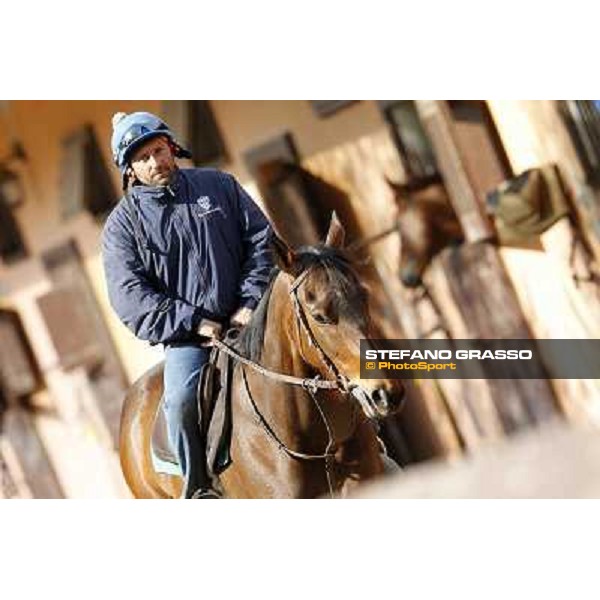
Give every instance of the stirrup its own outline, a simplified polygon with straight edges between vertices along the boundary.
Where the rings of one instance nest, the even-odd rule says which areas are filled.
[[[222,499],[221,495],[215,490],[211,488],[207,488],[203,489],[199,489],[194,492],[190,499]]]

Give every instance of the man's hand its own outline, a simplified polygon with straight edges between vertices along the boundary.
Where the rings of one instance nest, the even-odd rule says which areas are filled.
[[[242,307],[237,310],[232,316],[230,320],[230,324],[232,327],[241,328],[245,327],[250,321],[253,313],[252,309],[246,307]]]
[[[218,323],[209,319],[202,319],[196,331],[200,336],[206,338],[210,338],[201,346],[212,346],[212,340],[219,337],[222,329],[222,325]]]

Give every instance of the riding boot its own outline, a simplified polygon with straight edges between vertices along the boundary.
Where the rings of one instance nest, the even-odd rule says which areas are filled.
[[[199,430],[200,444],[202,450],[200,454],[203,455],[194,468],[195,474],[195,490],[192,490],[190,485],[187,485],[183,492],[188,494],[182,497],[190,499],[221,499],[220,494],[214,489],[212,480],[208,473],[206,457],[205,445],[202,433]]]

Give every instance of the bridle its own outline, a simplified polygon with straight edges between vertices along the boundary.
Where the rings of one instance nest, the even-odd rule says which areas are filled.
[[[332,480],[332,461],[336,453],[335,440],[331,426],[317,398],[318,390],[335,390],[346,396],[350,396],[353,402],[352,419],[351,427],[356,427],[357,413],[360,408],[369,416],[375,416],[375,410],[362,395],[354,394],[359,386],[352,384],[348,377],[341,373],[334,362],[324,350],[316,338],[309,324],[306,313],[298,297],[298,291],[313,267],[309,267],[292,282],[290,289],[296,322],[299,329],[303,331],[310,345],[315,348],[320,358],[332,375],[332,379],[323,379],[318,375],[312,378],[300,378],[269,369],[239,354],[230,344],[218,339],[213,340],[214,345],[240,363],[245,394],[259,423],[269,438],[289,457],[296,460],[307,461],[324,460],[330,496],[334,496],[334,486]],[[301,387],[309,394],[317,409],[326,428],[328,439],[324,452],[316,454],[304,453],[290,448],[279,438],[258,407],[251,393],[246,371],[246,366],[266,377],[282,383]]]

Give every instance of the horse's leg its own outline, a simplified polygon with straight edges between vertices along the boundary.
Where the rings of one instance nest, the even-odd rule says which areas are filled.
[[[340,495],[344,497],[350,495],[363,481],[382,475],[384,471],[384,467],[379,444],[374,428],[366,419],[358,426],[354,436],[347,441],[342,448],[340,469],[345,473],[345,479],[340,490]]]
[[[123,474],[129,487],[136,498],[169,498],[178,497],[181,485],[177,478],[157,474],[154,469],[151,454],[151,439],[155,418],[160,402],[162,394],[162,365],[158,365],[137,381],[131,386],[126,396],[122,411],[120,429],[120,457]]]

